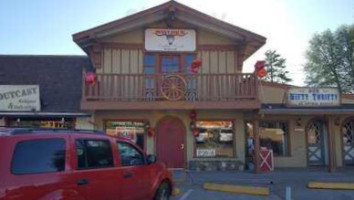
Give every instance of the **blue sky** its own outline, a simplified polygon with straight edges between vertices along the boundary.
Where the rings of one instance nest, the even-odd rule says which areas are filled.
[[[302,68],[305,61],[304,55],[309,41],[314,33],[323,31],[327,29],[334,29],[342,24],[354,24],[354,0],[246,0],[177,0],[180,2],[220,19],[267,37],[267,44],[245,62],[245,72],[252,71],[255,61],[263,59],[264,52],[268,49],[274,49],[287,59],[288,68],[294,84],[302,85],[304,77]],[[56,0],[0,0],[0,54],[49,54],[80,55],[84,54],[72,40],[72,34],[125,16],[159,4],[166,0]]]

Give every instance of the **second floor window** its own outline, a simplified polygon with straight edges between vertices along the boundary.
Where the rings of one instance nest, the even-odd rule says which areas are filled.
[[[143,72],[146,74],[152,74],[156,73],[156,69],[155,71],[156,65],[156,56],[154,55],[147,54],[144,56],[143,67],[144,65]]]

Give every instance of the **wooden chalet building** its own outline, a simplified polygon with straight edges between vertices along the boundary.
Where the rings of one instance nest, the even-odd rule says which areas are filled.
[[[253,145],[258,156],[260,145],[273,147],[275,167],[329,166],[332,171],[342,163],[342,146],[340,142],[335,143],[333,139],[325,139],[327,145],[317,147],[328,153],[321,153],[321,163],[313,162],[311,155],[318,155],[307,141],[313,141],[316,134],[308,140],[309,130],[320,132],[317,122],[311,124],[311,119],[319,119],[322,124],[337,132],[328,131],[327,138],[336,138],[335,141],[341,141],[343,123],[349,122],[348,129],[354,138],[354,121],[349,120],[354,114],[354,100],[348,97],[349,106],[343,107],[342,100],[336,108],[347,108],[346,112],[335,112],[332,107],[317,113],[313,112],[295,112],[301,107],[287,107],[284,98],[289,85],[260,84],[255,73],[242,73],[243,62],[266,43],[266,38],[257,34],[214,18],[191,8],[174,1],[168,2],[126,17],[73,35],[73,40],[89,55],[97,77],[97,82],[89,85],[83,78],[81,109],[90,112],[96,129],[105,129],[108,134],[128,136],[148,153],[155,154],[171,168],[187,168],[199,170],[242,170],[247,162],[260,163],[260,157],[252,158],[248,147]],[[196,74],[191,67],[197,59],[202,63]],[[248,138],[253,138],[255,142],[249,142]],[[354,155],[351,149],[348,154]]]

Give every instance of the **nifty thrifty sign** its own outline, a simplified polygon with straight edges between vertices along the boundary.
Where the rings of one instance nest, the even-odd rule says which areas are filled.
[[[289,88],[288,92],[287,93],[287,105],[292,106],[306,106],[310,107],[323,106],[338,106],[341,104],[340,99],[340,94],[337,88],[311,88],[305,87],[307,88]]]

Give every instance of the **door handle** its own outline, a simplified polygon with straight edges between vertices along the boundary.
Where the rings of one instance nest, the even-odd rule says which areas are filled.
[[[80,185],[85,185],[89,184],[89,180],[84,178],[81,179],[80,178],[77,182],[77,185],[82,186]]]
[[[134,175],[130,172],[127,172],[123,174],[123,178],[130,178]]]

